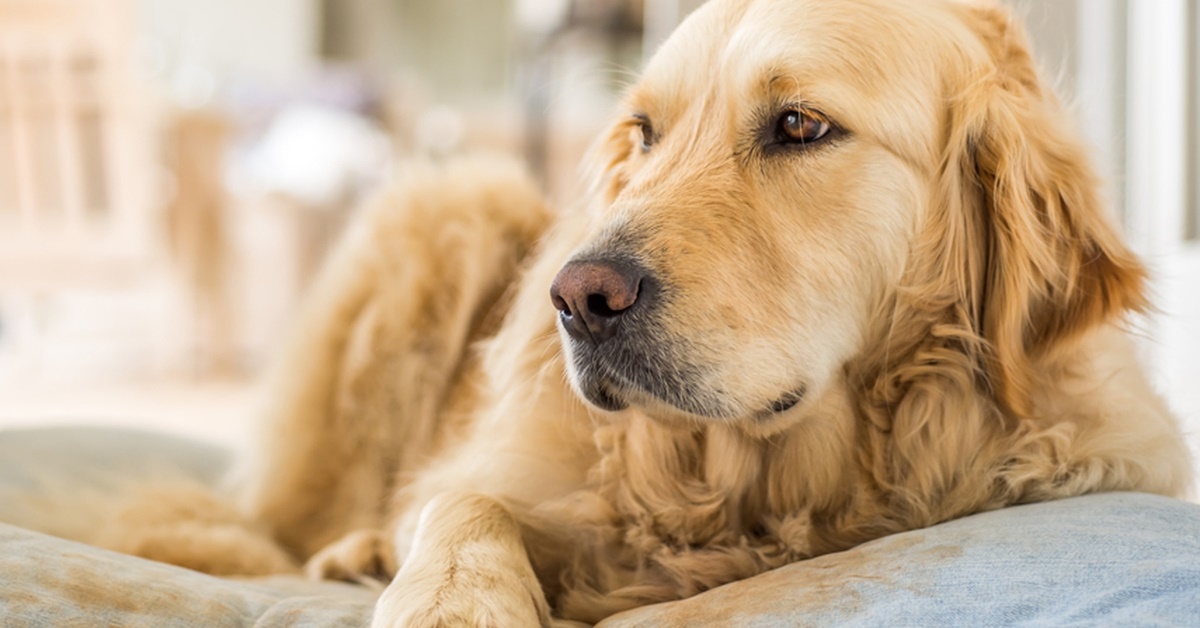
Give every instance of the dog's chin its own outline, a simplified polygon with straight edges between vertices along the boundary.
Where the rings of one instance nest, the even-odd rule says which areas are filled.
[[[735,403],[698,391],[694,397],[684,397],[678,394],[668,396],[659,394],[625,378],[598,372],[595,368],[580,371],[570,367],[570,379],[576,390],[587,403],[602,411],[616,413],[632,410],[650,419],[667,426],[695,428],[700,425],[719,423],[744,425],[756,432],[772,432],[794,422],[802,413],[807,398],[803,387],[781,394],[778,399],[761,407]],[[697,399],[705,399],[709,403],[697,403]],[[679,402],[686,399],[686,405]]]
[[[779,423],[797,415],[799,407],[807,402],[804,385],[781,392],[772,399],[741,399],[721,390],[715,390],[704,384],[713,368],[682,359],[659,344],[645,343],[635,349],[624,343],[614,342],[598,347],[574,342],[564,337],[569,379],[574,388],[587,403],[603,412],[618,413],[631,409],[661,424],[695,426],[707,424],[751,424],[760,427]]]
[[[603,375],[583,378],[571,377],[578,392],[585,401],[599,410],[612,413],[619,413],[630,410],[665,426],[691,428],[711,424],[743,425],[755,432],[774,432],[781,426],[792,423],[800,413],[802,393],[791,392],[782,395],[781,399],[760,409],[730,410],[731,404],[723,404],[716,407],[710,407],[694,404],[684,407],[637,386],[618,382]]]
[[[607,412],[620,412],[632,409],[653,419],[672,424],[682,423],[695,424],[699,422],[727,421],[733,417],[721,408],[716,408],[697,403],[690,403],[685,407],[636,383],[620,377],[601,374],[582,375],[573,371],[571,379],[581,397],[592,406]]]

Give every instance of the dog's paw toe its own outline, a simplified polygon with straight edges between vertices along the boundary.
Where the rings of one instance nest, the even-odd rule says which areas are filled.
[[[324,548],[308,560],[305,566],[305,574],[312,579],[340,580],[355,582],[370,580],[386,582],[391,580],[397,569],[397,559],[393,544],[388,534],[378,530],[360,530],[350,533]]]

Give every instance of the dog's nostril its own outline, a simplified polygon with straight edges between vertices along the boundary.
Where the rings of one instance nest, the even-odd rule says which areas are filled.
[[[551,297],[553,306],[562,314],[568,316],[572,315],[570,304],[561,296],[555,292],[552,292]]]
[[[597,316],[610,317],[617,315],[624,310],[616,310],[610,307],[606,296],[601,294],[592,294],[587,297],[586,305],[589,313]]]

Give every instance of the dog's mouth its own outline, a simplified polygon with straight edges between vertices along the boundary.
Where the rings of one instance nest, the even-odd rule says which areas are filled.
[[[761,420],[789,412],[805,398],[806,387],[794,386],[772,397],[747,402],[746,396],[728,388],[726,374],[732,367],[728,364],[712,364],[696,360],[695,356],[727,355],[726,351],[672,330],[663,324],[676,292],[636,255],[605,247],[603,255],[581,255],[563,267],[550,289],[551,299],[559,314],[558,323],[572,384],[587,402],[603,411],[616,412],[635,407],[667,422]],[[638,286],[629,295],[621,291],[628,285]],[[630,273],[637,274],[638,282],[627,280]]]
[[[766,408],[755,413],[754,418],[757,421],[768,421],[787,413],[800,404],[805,398],[807,391],[807,386],[801,385],[785,393],[777,399],[769,404]]]
[[[720,391],[710,390],[701,384],[706,378],[704,371],[652,349],[647,342],[639,350],[610,344],[602,347],[571,345],[571,365],[572,379],[581,395],[591,404],[603,410],[615,412],[634,406],[649,410],[655,409],[670,410],[674,414],[681,413],[703,419],[729,419],[736,415]]]
[[[664,371],[653,371],[645,365],[652,360],[622,359],[627,368],[619,369],[610,364],[602,355],[575,355],[571,367],[579,393],[591,404],[604,411],[617,412],[635,406],[647,411],[648,415],[668,414],[702,420],[732,420],[749,415],[755,421],[767,420],[789,412],[804,400],[807,388],[802,385],[784,393],[775,399],[747,412],[745,405],[734,402],[721,390],[713,390],[697,383],[705,378],[698,376],[700,369],[674,368]]]

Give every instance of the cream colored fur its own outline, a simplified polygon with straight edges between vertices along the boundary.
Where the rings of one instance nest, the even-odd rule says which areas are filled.
[[[657,53],[595,150],[591,191],[578,205],[553,215],[519,171],[490,159],[416,172],[363,213],[330,260],[274,379],[263,445],[250,461],[244,512],[312,573],[348,579],[400,569],[380,598],[375,625],[546,625],[552,616],[591,623],[625,608],[681,597],[878,537],[1012,504],[1118,489],[1180,495],[1188,489],[1190,462],[1174,419],[1147,383],[1121,327],[1124,315],[1145,308],[1143,269],[1107,221],[1083,147],[1033,66],[1020,27],[995,5],[944,0],[715,0],[694,13]],[[568,383],[580,377],[546,292],[555,274],[574,255],[606,251],[620,241],[673,292],[660,313],[662,336],[647,338],[697,374],[691,384],[719,410],[702,417],[635,390],[628,410],[608,413],[589,406]],[[764,149],[760,131],[788,107],[817,113],[843,130],[835,140],[798,150]],[[795,408],[770,413],[769,402],[800,384],[806,392]],[[643,151],[643,117],[654,135]]]

